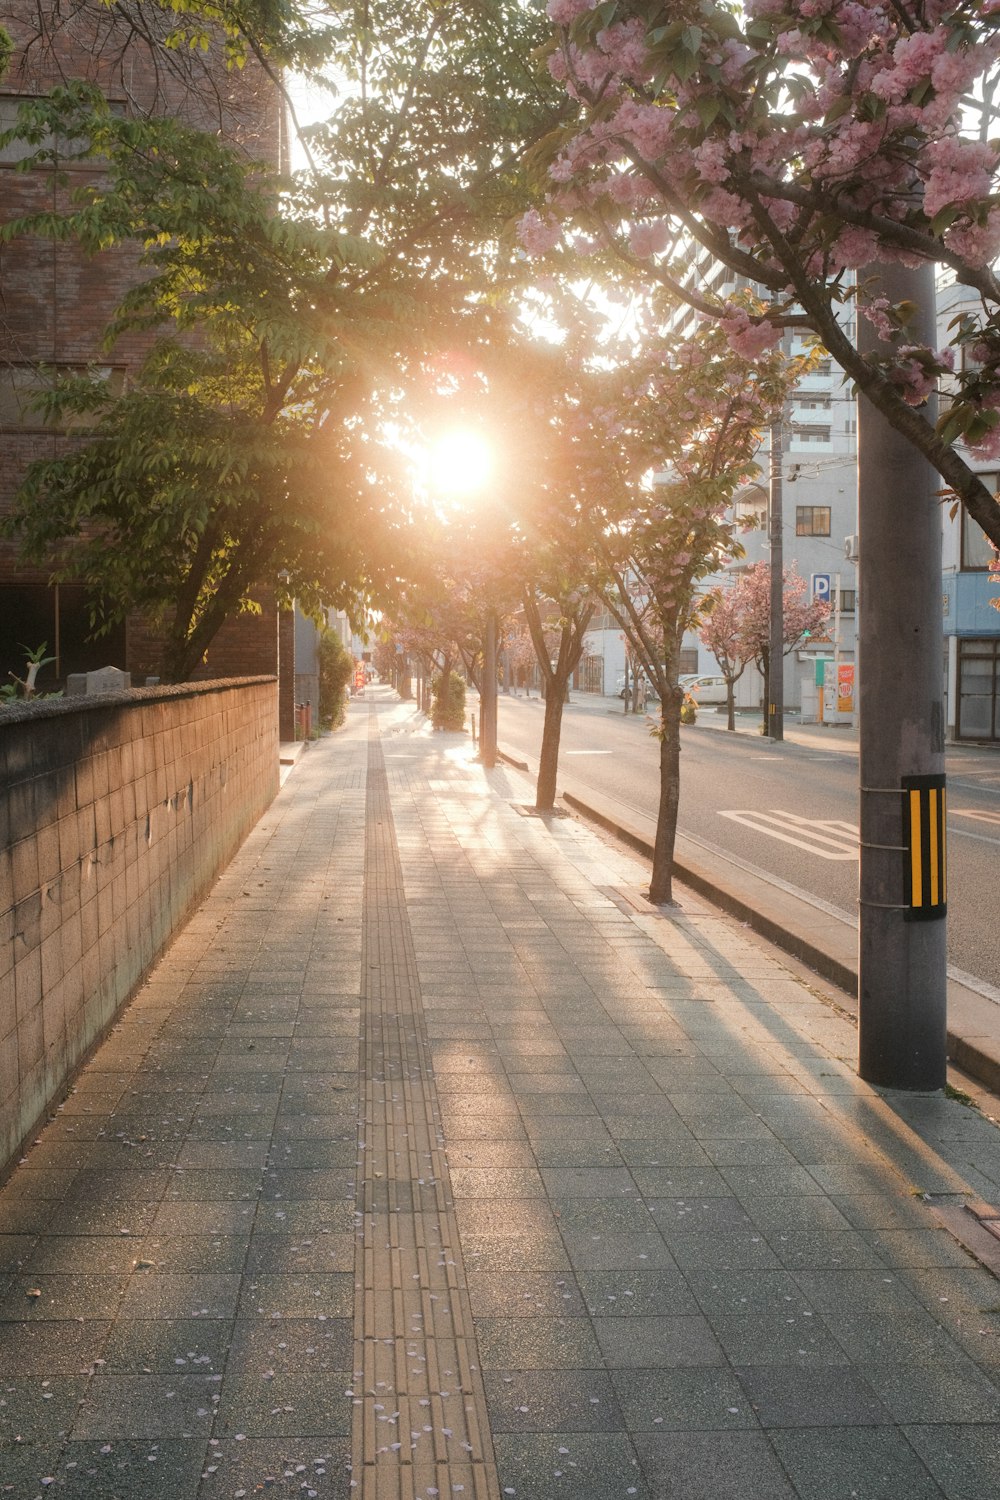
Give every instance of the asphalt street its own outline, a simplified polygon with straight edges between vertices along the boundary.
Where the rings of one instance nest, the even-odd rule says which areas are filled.
[[[724,732],[724,717],[703,709],[695,726],[682,727],[682,775],[678,831],[708,852],[737,860],[836,908],[849,923],[857,918],[857,737],[853,730],[789,724],[783,744],[772,744],[756,736],[756,717],[741,715],[736,735]],[[955,746],[949,748],[949,960],[958,971],[1000,994],[1000,942],[990,906],[981,892],[995,888],[1000,868],[1000,755],[986,748]],[[560,760],[564,780],[587,786],[626,815],[654,816],[658,789],[657,745],[644,718],[624,715],[617,700],[577,695],[565,710]],[[499,712],[500,745],[535,767],[541,741],[542,705],[538,698],[501,696]]]

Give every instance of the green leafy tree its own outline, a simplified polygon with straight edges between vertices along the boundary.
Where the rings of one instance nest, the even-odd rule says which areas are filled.
[[[17,131],[37,147],[20,167],[57,169],[68,153],[101,167],[66,215],[46,212],[2,226],[5,241],[27,233],[75,240],[90,254],[132,245],[144,272],[107,332],[110,347],[125,334],[146,338],[149,352],[121,395],[86,377],[56,384],[42,402],[50,422],[77,435],[73,447],[33,465],[8,525],[29,558],[91,585],[97,620],[109,624],[139,608],[161,621],[165,640],[163,676],[178,681],[195,672],[223,619],[258,606],[263,587],[313,608],[363,599],[384,605],[416,566],[407,487],[390,433],[447,384],[462,384],[479,348],[507,337],[508,318],[498,307],[497,287],[517,271],[517,253],[500,233],[516,204],[517,166],[529,144],[552,124],[555,94],[539,82],[526,59],[544,24],[536,12],[510,0],[479,6],[375,0],[364,8],[335,4],[313,52],[334,57],[345,91],[329,119],[310,129],[310,166],[283,187],[218,141],[170,120],[119,119],[92,89],[70,84],[23,106]],[[259,51],[258,30],[273,19],[268,7],[246,6],[225,13],[232,30]],[[177,4],[178,36],[216,17],[214,8]],[[304,34],[293,26],[280,39],[285,55],[302,56]]]
[[[465,703],[466,687],[465,680],[460,673],[449,668],[435,674],[432,685],[433,691],[432,724],[436,730],[461,731],[465,728]]]
[[[353,675],[354,660],[344,646],[337,632],[328,627],[321,632],[317,646],[319,665],[319,715],[322,726],[329,728],[337,727],[343,722],[346,691]]]

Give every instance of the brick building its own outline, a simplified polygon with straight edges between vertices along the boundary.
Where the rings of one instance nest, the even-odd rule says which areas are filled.
[[[176,18],[154,6],[123,3],[109,8],[97,0],[7,0],[2,21],[15,43],[11,65],[0,81],[0,130],[12,123],[19,101],[74,78],[97,84],[115,109],[140,116],[167,115],[220,135],[254,157],[280,163],[284,149],[280,94],[257,64],[227,71],[220,52],[163,45]],[[138,337],[123,338],[110,355],[100,347],[103,330],[121,296],[137,273],[135,255],[122,248],[88,259],[69,244],[24,238],[0,248],[0,510],[8,508],[27,463],[68,441],[30,410],[29,400],[47,374],[98,365],[111,383],[122,383],[143,351]],[[71,673],[111,664],[132,672],[134,682],[158,671],[156,639],[138,618],[91,641],[84,589],[70,584],[52,587],[44,571],[24,567],[10,543],[0,542],[0,682],[13,670],[23,672],[24,650],[45,643],[58,660],[38,682],[51,687]],[[202,676],[223,677],[277,672],[280,663],[294,674],[291,628],[281,631],[284,648],[279,654],[279,625],[273,605],[265,602],[261,615],[234,618],[213,642]],[[17,172],[14,147],[0,153],[0,214],[7,219],[44,208],[58,209],[86,168],[70,166],[68,188],[47,171]]]

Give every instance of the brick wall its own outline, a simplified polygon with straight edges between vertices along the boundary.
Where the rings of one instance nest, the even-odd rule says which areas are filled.
[[[56,84],[78,78],[95,84],[128,116],[168,116],[216,135],[253,158],[279,165],[286,153],[281,95],[274,82],[252,57],[243,68],[226,68],[221,39],[206,50],[166,44],[177,20],[166,7],[110,6],[99,0],[5,0],[2,20],[15,45],[10,67],[0,83],[0,101],[43,94]],[[88,259],[76,246],[23,235],[3,246],[0,260],[0,388],[8,374],[40,366],[53,370],[95,363],[133,372],[152,340],[150,332],[124,335],[110,352],[103,345],[104,330],[118,302],[141,275],[137,246],[119,246]],[[47,585],[52,568],[25,565],[11,544],[0,541],[0,682],[20,667],[16,647],[53,646],[56,599]],[[67,182],[47,170],[20,171],[12,159],[0,160],[0,220],[68,207],[72,194],[95,177],[93,165],[65,163]],[[69,439],[46,427],[37,414],[6,412],[0,389],[0,516],[11,508],[28,463],[65,451]],[[123,631],[92,644],[81,640],[75,626],[65,629],[66,671],[80,671],[112,663],[131,672],[135,682],[161,671],[159,644],[138,617]],[[269,675],[276,670],[276,623],[242,615],[212,647],[207,676]],[[16,623],[21,616],[46,616],[49,625],[30,640]],[[50,596],[39,605],[34,597],[43,587]]]
[[[136,690],[113,699],[48,701],[0,709],[0,1176],[192,907],[229,860],[273,799],[278,786],[276,683],[268,678]]]

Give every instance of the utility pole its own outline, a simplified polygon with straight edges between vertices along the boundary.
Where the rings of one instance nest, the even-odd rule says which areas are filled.
[[[859,1071],[872,1084],[901,1089],[936,1090],[946,1079],[946,907],[943,667],[940,480],[918,451],[862,396],[859,401],[859,623],[860,830]],[[907,342],[936,347],[934,267],[875,266],[858,275],[868,297],[885,296],[892,305],[906,300],[919,309],[907,331]],[[858,314],[858,348],[863,353],[887,352],[873,326]]]
[[[770,462],[768,511],[770,554],[770,627],[767,681],[765,685],[767,696],[767,724],[769,738],[778,741],[783,741],[784,694],[783,690],[784,658],[783,585],[783,428],[785,411],[783,406],[780,414],[770,427]]]

